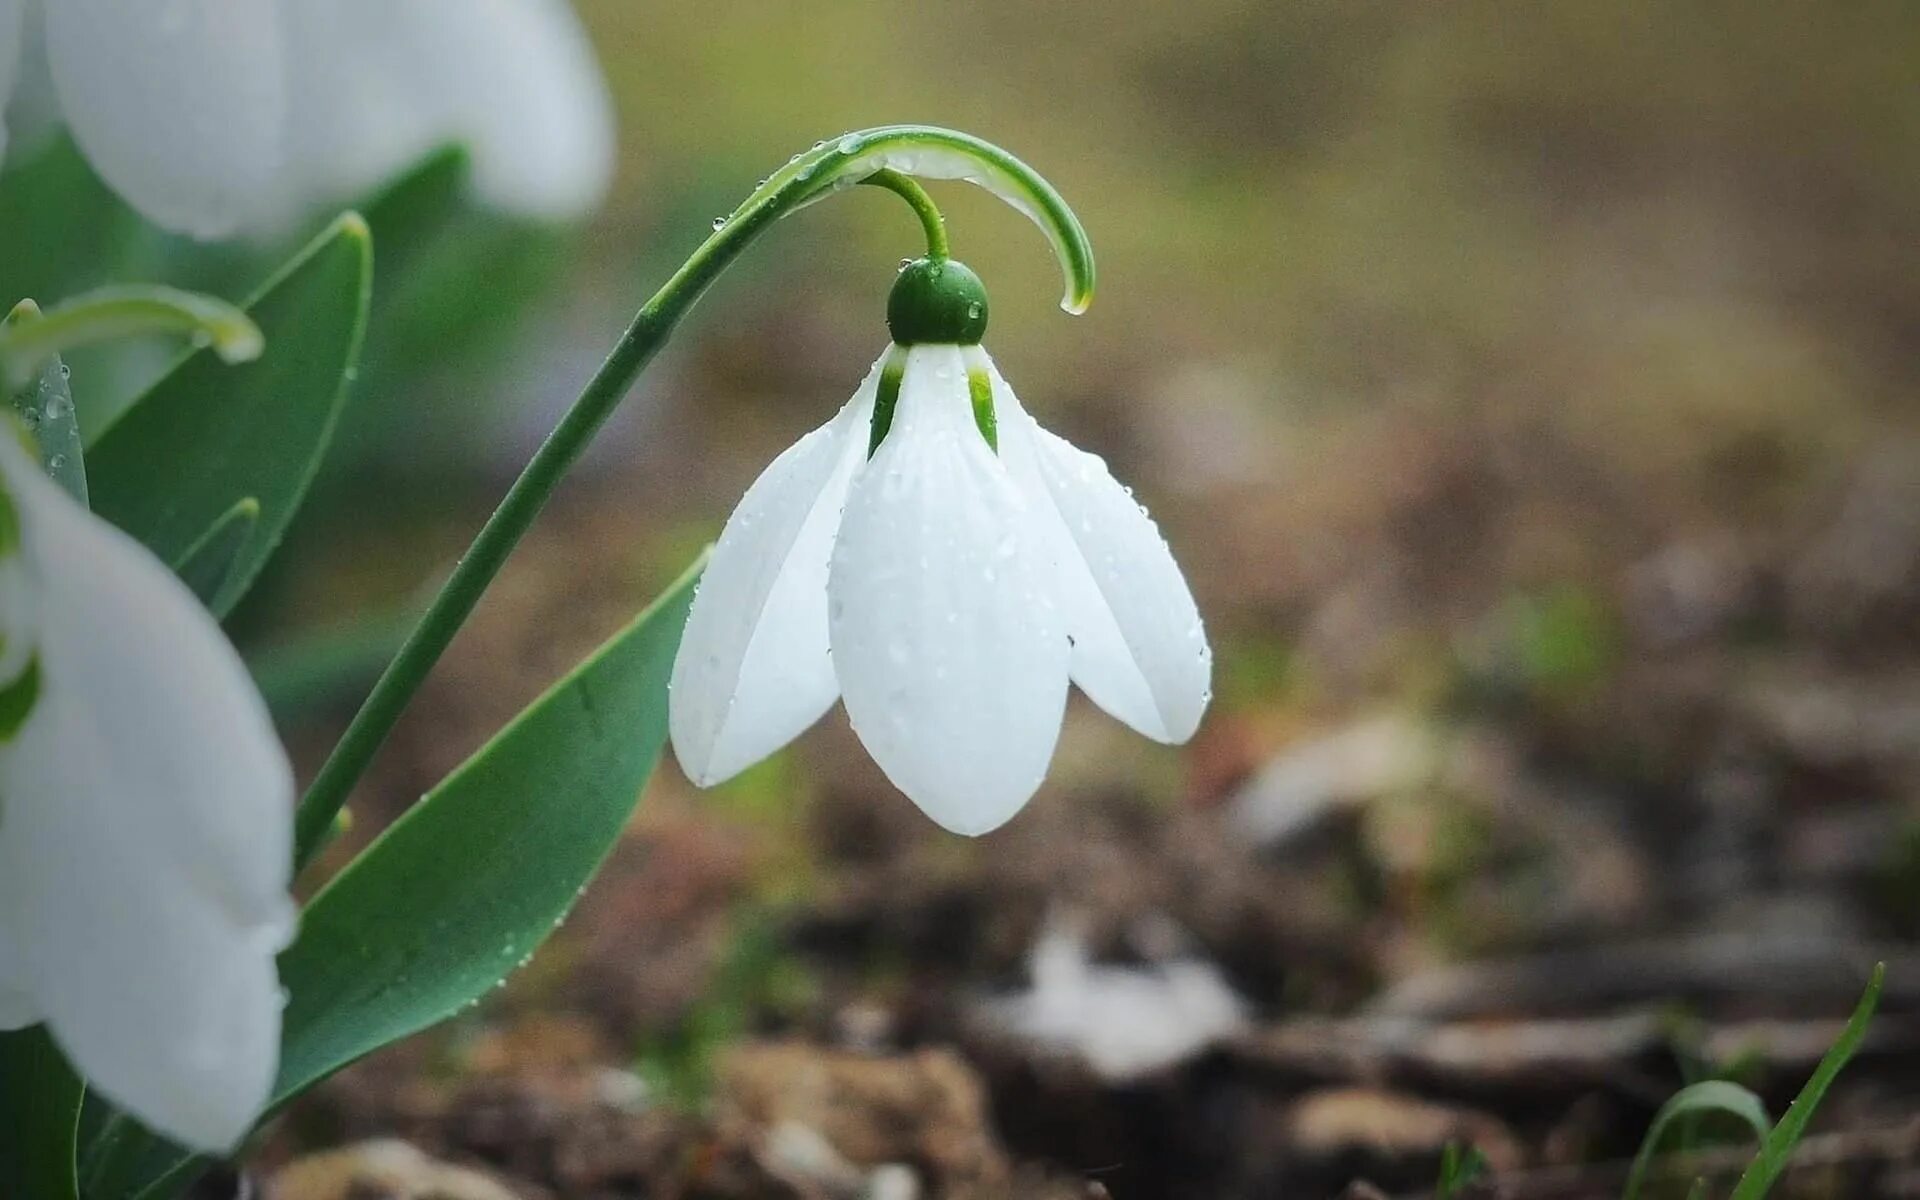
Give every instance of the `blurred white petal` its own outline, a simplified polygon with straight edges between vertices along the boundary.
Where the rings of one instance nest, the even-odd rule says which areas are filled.
[[[20,79],[24,48],[24,40],[28,33],[25,10],[27,0],[0,0],[0,105],[4,105],[13,94]],[[0,130],[0,154],[4,154],[11,131],[11,122]]]
[[[291,771],[240,658],[188,590],[140,545],[72,503],[11,441],[0,441],[0,475],[21,515],[22,554],[44,598],[38,632],[40,695],[17,737],[0,749],[0,859],[21,973],[69,1057],[104,1093],[156,1129],[204,1150],[225,1151],[244,1134],[265,1102],[277,1065],[280,1002],[273,957],[290,935]]]
[[[228,236],[264,202],[280,166],[286,114],[280,5],[258,0],[51,0],[45,12],[47,57],[62,113],[81,151],[105,181],[142,214],[164,227],[204,238]]]
[[[838,695],[828,644],[827,585],[829,556],[850,482],[864,458],[883,356],[841,412],[776,458],[750,488],[730,518],[705,569],[674,664],[669,709],[671,738],[681,767],[697,785],[710,786],[733,776],[785,744],[825,714]]]
[[[1164,539],[1143,507],[1109,473],[1104,461],[1037,426],[995,369],[992,374],[1003,458],[1029,498],[1059,576],[1058,587],[1073,641],[1072,678],[1100,706],[1145,736],[1167,743],[1184,743],[1195,731],[1211,697],[1211,653],[1194,599]]]
[[[44,0],[11,0],[21,11],[17,67],[8,91],[0,93],[0,99],[4,99],[5,150],[16,161],[24,160],[41,150],[60,129],[61,119],[46,50]]]
[[[373,188],[439,145],[460,141],[470,148],[477,191],[489,203],[535,219],[566,220],[584,215],[602,200],[611,180],[616,150],[611,101],[590,44],[567,0],[286,0],[295,53],[290,62],[292,150],[305,201],[339,198]]]
[[[977,835],[997,828],[1022,808],[1043,780],[1059,731],[1067,679],[1068,638],[1047,583],[1051,574],[1028,534],[1028,508],[974,424],[960,351],[952,346],[913,347],[891,432],[851,489],[835,548],[829,586],[833,659],[850,720],[865,746],[896,786],[938,823],[954,832]]]

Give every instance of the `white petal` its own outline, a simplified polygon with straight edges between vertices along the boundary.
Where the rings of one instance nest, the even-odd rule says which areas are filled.
[[[5,0],[22,10],[18,34],[19,44],[17,67],[9,93],[1,93],[5,98],[6,151],[17,161],[24,161],[44,148],[60,130],[61,123],[58,103],[47,57],[45,30],[45,0]]]
[[[475,187],[488,202],[537,219],[564,220],[584,215],[603,198],[611,179],[616,149],[611,102],[590,44],[565,0],[288,0],[288,15],[300,53],[293,59],[293,143],[310,201],[338,198],[372,188],[440,144],[463,141],[472,152]]]
[[[263,200],[280,165],[285,109],[282,32],[278,4],[259,0],[51,0],[46,9],[46,49],[61,109],[79,147],[104,180],[145,216],[164,227],[205,238],[229,235]]]
[[[16,739],[0,750],[0,870],[7,878],[11,931],[33,994],[72,1060],[103,1092],[155,1128],[205,1150],[228,1150],[257,1116],[273,1080],[278,1054],[279,1000],[273,957],[290,933],[292,773],[243,664],[212,619],[167,569],[138,544],[74,504],[11,441],[0,441],[0,476],[20,510],[24,554],[43,598],[39,629],[40,696]]]
[[[1112,478],[1103,460],[1038,427],[996,370],[992,371],[1003,458],[1037,511],[1058,572],[1063,605],[1073,641],[1072,678],[1100,706],[1147,737],[1179,744],[1191,738],[1211,698],[1211,654],[1195,602],[1168,546],[1144,508]]]
[[[883,356],[842,411],[781,454],[757,479],[730,517],[703,575],[674,664],[668,720],[677,759],[688,776],[701,787],[721,782],[770,754],[819,719],[839,696],[828,645],[827,586],[829,556],[850,482],[865,458],[870,422]]]
[[[865,746],[896,786],[940,824],[956,833],[981,834],[1011,819],[1041,784],[1059,732],[1067,678],[1068,637],[1050,592],[1042,551],[1029,539],[1027,506],[975,426],[958,349],[946,345],[913,348],[891,431],[850,492],[835,548],[829,587],[833,657],[850,720]]]

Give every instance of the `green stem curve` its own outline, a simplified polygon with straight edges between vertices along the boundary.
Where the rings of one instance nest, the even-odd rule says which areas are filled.
[[[915,180],[892,169],[884,169],[861,181],[864,184],[884,188],[895,193],[911,206],[922,223],[928,247],[927,257],[934,259],[950,259],[950,247],[943,217],[930,195]]]
[[[946,237],[930,198],[922,204],[892,176],[926,196],[909,177],[960,179],[985,187],[1036,222],[1047,236],[1067,280],[1062,306],[1077,314],[1091,302],[1095,276],[1090,242],[1068,205],[1040,175],[1003,149],[967,134],[929,126],[889,126],[847,134],[796,156],[759,186],[707,239],[639,311],[587,386],[535,452],[375,685],[308,789],[296,815],[295,863],[303,866],[324,842],[336,816],[404,710],[571,466],[684,316],[746,248],[781,218],[847,187],[872,180],[910,201],[932,240]]]

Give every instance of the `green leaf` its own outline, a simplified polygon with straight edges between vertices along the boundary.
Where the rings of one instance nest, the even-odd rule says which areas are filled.
[[[257,497],[245,497],[228,510],[173,566],[175,572],[204,604],[211,605],[234,575],[242,554],[251,541],[259,524],[261,507]]]
[[[1773,1130],[1764,1137],[1760,1153],[1737,1184],[1730,1200],[1759,1200],[1766,1195],[1790,1161],[1794,1149],[1821,1099],[1865,1038],[1884,983],[1885,963],[1875,965],[1865,992],[1841,1034]]]
[[[46,472],[84,508],[89,502],[80,427],[69,384],[69,369],[58,354],[53,354],[33,368],[25,384],[13,396],[13,410],[33,435]],[[44,315],[34,299],[21,299],[1,323],[10,330],[23,324],[42,321]]]
[[[349,213],[336,221],[244,307],[266,336],[266,351],[255,362],[229,367],[206,349],[189,355],[100,433],[87,453],[95,510],[143,542],[164,561],[181,562],[248,497],[258,501],[259,520],[209,607],[222,616],[239,600],[273,551],[302,500],[332,437],[364,335],[371,275],[371,248],[367,224]]]
[[[1762,1101],[1748,1089],[1724,1080],[1706,1080],[1683,1088],[1668,1100],[1656,1114],[1635,1158],[1621,1200],[1636,1200],[1656,1152],[1668,1129],[1679,1118],[1711,1112],[1727,1113],[1746,1121],[1760,1141],[1766,1140],[1771,1123]]]
[[[465,206],[471,170],[471,156],[462,145],[450,145],[430,152],[369,196],[360,208],[382,252],[383,280],[405,278],[414,259],[451,226]]]
[[[427,1028],[475,1004],[526,959],[562,920],[620,835],[658,758],[666,737],[667,682],[701,563],[697,563],[639,616],[522,713],[381,835],[314,898],[303,913],[299,937],[279,959],[281,981],[289,996],[274,1105],[283,1104],[342,1067],[390,1043]],[[125,1194],[164,1196],[194,1168],[185,1151],[144,1155],[139,1179]]]
[[[99,181],[69,137],[61,133],[23,162],[11,163],[0,177],[0,229],[5,229],[7,253],[0,257],[0,301],[9,304],[28,295],[52,300],[119,278],[142,230],[142,220]]]
[[[52,1200],[76,1200],[78,1193],[75,1148],[84,1088],[49,1035],[42,1025],[0,1035],[0,1196]]]

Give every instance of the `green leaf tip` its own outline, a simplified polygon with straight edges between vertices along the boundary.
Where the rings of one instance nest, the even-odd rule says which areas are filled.
[[[372,231],[366,218],[359,211],[348,210],[337,217],[328,231],[329,233],[369,243],[372,239]],[[464,164],[465,160],[461,158],[459,162]]]
[[[1005,149],[970,134],[935,126],[891,125],[855,131],[816,144],[812,149],[793,158],[756,190],[725,224],[746,221],[767,208],[780,215],[888,171],[916,179],[958,179],[984,188],[1032,220],[1046,237],[1066,280],[1060,307],[1071,314],[1083,314],[1091,304],[1095,285],[1095,266],[1090,240],[1070,205],[1042,175]]]
[[[219,597],[242,563],[242,554],[253,537],[262,515],[262,505],[257,497],[247,496],[238,501],[215,521],[197,541],[172,565],[175,572],[205,605],[213,609],[219,605]]]

